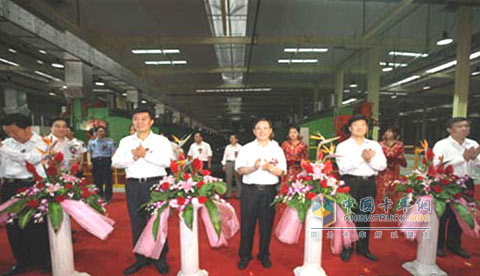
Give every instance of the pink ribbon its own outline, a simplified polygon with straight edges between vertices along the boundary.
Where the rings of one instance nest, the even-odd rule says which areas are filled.
[[[340,254],[343,248],[350,248],[354,242],[358,240],[357,232],[355,228],[355,223],[345,220],[345,215],[341,207],[336,203],[336,219],[333,225],[335,227],[342,228],[339,234],[335,234],[331,242],[331,249],[333,254]],[[344,229],[348,227],[350,229]]]
[[[113,226],[115,222],[111,219],[105,216],[100,214],[86,203],[82,201],[68,199],[61,202],[61,206],[65,212],[75,219],[78,224],[87,231],[101,240],[105,240],[108,235],[113,231]]]
[[[456,217],[459,224],[459,225],[465,234],[471,237],[476,238],[480,238],[480,226],[475,218],[474,213],[474,209],[473,211],[471,207],[469,207],[465,199],[463,198],[459,198],[461,199],[456,200],[456,202],[464,206],[469,210],[472,215],[474,223],[474,227],[473,229],[462,219],[458,213],[458,212],[455,207],[451,206],[452,209]]]
[[[160,218],[159,229],[157,235],[156,240],[154,239],[152,230],[156,215],[152,215],[137,242],[134,247],[133,252],[143,255],[150,258],[157,259],[160,257],[163,248],[168,234],[168,220],[170,212],[170,207],[168,207],[160,214]]]
[[[227,246],[228,244],[227,240],[235,235],[238,231],[240,227],[238,219],[234,210],[232,206],[228,202],[224,202],[214,201],[217,207],[220,215],[221,225],[221,229],[220,238],[217,234],[214,228],[207,210],[205,206],[200,209],[200,215],[204,223],[205,228],[210,245],[212,248],[216,248],[220,247],[224,245]]]
[[[18,199],[16,198],[12,198],[0,205],[0,212],[1,212],[7,208],[11,205],[18,201]],[[8,219],[8,214],[0,214],[0,226],[3,225],[5,225]]]
[[[430,213],[424,208],[420,211],[417,210],[420,209],[416,206],[412,206],[408,211],[406,215],[407,219],[400,223],[400,232],[404,233],[407,239],[411,240],[415,240],[419,243],[422,239],[424,230],[415,230],[411,228],[423,228],[428,226],[428,221],[410,221],[410,216],[412,215],[416,216],[420,215],[426,215]],[[434,207],[434,201],[433,196],[429,195],[424,196],[420,197],[421,201],[430,200],[431,204],[432,211],[435,212]],[[414,232],[414,236],[410,237],[406,234],[409,232]]]
[[[284,211],[280,220],[275,230],[275,235],[277,239],[284,243],[289,244],[297,244],[303,227],[303,225],[299,219],[297,210],[289,206],[287,206]]]

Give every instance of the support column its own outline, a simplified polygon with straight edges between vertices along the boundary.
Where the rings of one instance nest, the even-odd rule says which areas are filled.
[[[338,111],[343,105],[343,100],[344,80],[344,71],[337,71],[335,75],[335,100],[336,98],[335,105],[335,115],[338,115]]]
[[[88,65],[81,61],[65,61],[65,82],[67,87],[64,91],[64,94],[67,99],[79,98],[83,98],[89,100],[93,99],[92,91],[93,85],[93,75],[91,66]]]
[[[457,14],[456,33],[457,31],[457,60],[455,77],[454,90],[453,111],[452,116],[455,117],[459,116],[463,117],[467,117],[470,71],[469,58],[471,50],[472,27],[473,15],[473,9],[470,7],[465,7],[463,6],[458,9]]]
[[[381,69],[380,65],[381,53],[381,47],[371,49],[368,56],[367,71],[367,90],[368,92],[367,99],[372,105],[372,116],[375,120],[379,121],[380,89],[380,83]],[[373,129],[372,140],[378,140],[379,127],[376,125]]]
[[[6,114],[16,113],[20,113],[26,115],[27,117],[30,112],[27,105],[27,96],[25,91],[19,91],[15,88],[6,86],[8,87],[4,87],[4,96],[5,106],[3,109]]]

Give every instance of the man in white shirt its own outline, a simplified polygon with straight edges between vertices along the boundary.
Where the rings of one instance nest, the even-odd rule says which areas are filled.
[[[189,149],[188,154],[188,159],[191,160],[197,158],[202,161],[203,161],[204,165],[204,168],[207,169],[211,170],[212,151],[209,143],[203,141],[203,137],[201,133],[196,133],[194,137],[195,143],[192,144]]]
[[[241,197],[241,237],[239,253],[240,260],[237,267],[241,270],[245,269],[252,258],[252,252],[253,242],[257,219],[259,220],[260,239],[259,252],[257,257],[261,262],[263,267],[268,268],[272,266],[269,256],[270,256],[269,248],[272,230],[275,214],[275,207],[271,205],[276,195],[276,186],[279,182],[279,178],[286,172],[286,160],[283,150],[276,144],[271,141],[272,129],[272,125],[269,120],[262,118],[255,122],[253,130],[256,139],[242,147],[235,163],[235,169],[242,177],[243,183]]]
[[[51,120],[51,127],[50,129],[51,133],[46,137],[51,140],[54,144],[53,150],[56,152],[62,152],[64,156],[64,159],[62,163],[62,168],[69,169],[72,163],[73,157],[69,150],[70,144],[70,140],[66,137],[69,126],[67,119],[59,117]]]
[[[42,141],[41,137],[31,130],[31,122],[25,115],[19,114],[10,114],[5,116],[2,121],[3,129],[9,137],[0,143],[0,155],[1,159],[0,170],[0,178],[2,178],[1,195],[1,203],[5,202],[18,192],[19,189],[33,186],[35,182],[31,173],[26,170],[26,161],[34,165],[39,175],[44,177],[45,173],[41,164],[42,156],[38,149],[46,150],[47,145]],[[47,225],[45,222],[39,223],[30,222],[22,231],[18,225],[18,221],[13,222],[15,223],[7,225],[7,234],[11,250],[17,263],[7,272],[2,275],[12,275],[24,273],[28,267],[38,265],[41,267],[43,272],[47,273],[51,270],[49,245]]]
[[[69,144],[68,149],[72,157],[71,162],[72,163],[79,163],[80,165],[79,170],[77,173],[77,177],[83,177],[83,167],[84,155],[87,151],[85,145],[83,141],[76,138],[74,135],[75,134],[71,126],[66,129],[66,138],[69,140]]]
[[[235,178],[237,198],[240,198],[241,190],[241,185],[240,176],[236,173],[235,168],[235,161],[242,146],[238,142],[238,138],[236,134],[232,134],[230,137],[230,144],[226,146],[221,164],[222,164],[222,168],[226,175],[227,189],[226,198],[230,198],[232,190],[233,178]]]
[[[354,211],[355,214],[364,215],[368,215],[374,211],[366,212],[361,203],[361,199],[366,199],[372,202],[376,195],[376,191],[375,178],[378,173],[386,168],[387,164],[383,151],[379,143],[365,138],[368,130],[367,118],[363,115],[354,115],[349,119],[348,124],[349,130],[351,134],[350,138],[344,141],[337,146],[336,153],[336,160],[342,180],[345,180],[345,185],[350,187],[350,193],[357,202],[358,206]],[[373,261],[378,260],[369,250],[369,237],[370,231],[362,229],[357,232],[366,231],[366,238],[360,238],[356,244],[356,252]],[[344,248],[340,256],[343,261],[349,261],[353,250],[353,246],[348,249]],[[369,227],[371,222],[359,221],[355,221],[356,227]]]
[[[479,145],[476,141],[466,138],[470,133],[470,122],[467,118],[461,117],[456,117],[451,119],[447,123],[447,130],[450,136],[437,142],[433,147],[433,151],[435,155],[434,164],[439,164],[442,158],[447,165],[452,165],[454,169],[454,173],[459,177],[467,177],[468,179],[465,183],[469,191],[473,197],[474,191],[474,182],[475,170],[480,164],[480,156],[479,158],[480,149]],[[465,258],[469,258],[471,256],[461,248],[461,235],[462,231],[449,203],[446,208],[440,219],[437,253],[438,257],[445,257],[444,247],[446,243],[446,248],[453,253]],[[448,229],[447,240],[445,244],[445,228],[448,220]]]
[[[117,168],[125,168],[127,181],[126,180],[125,190],[132,231],[133,245],[135,245],[143,230],[147,222],[148,218],[144,212],[139,212],[139,207],[146,202],[150,200],[150,188],[161,180],[166,174],[165,168],[169,167],[170,161],[173,157],[172,147],[168,139],[163,136],[155,134],[150,130],[154,122],[153,112],[146,108],[140,107],[133,111],[132,120],[136,133],[125,137],[120,141],[119,146],[112,158],[112,165]],[[168,251],[168,241],[166,241],[164,247],[158,260],[150,259],[140,255],[136,254],[136,262],[124,270],[125,275],[134,273],[153,262],[159,273],[164,274],[168,273],[169,269],[166,259]]]

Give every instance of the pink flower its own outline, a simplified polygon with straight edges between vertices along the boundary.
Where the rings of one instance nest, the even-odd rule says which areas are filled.
[[[186,181],[182,181],[180,182],[183,190],[187,192],[191,190],[195,184],[195,182],[190,178]]]

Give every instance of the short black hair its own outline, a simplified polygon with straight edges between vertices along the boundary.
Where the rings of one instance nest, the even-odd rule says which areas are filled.
[[[236,133],[232,133],[231,135],[230,133],[230,136],[234,136],[238,141],[238,135]]]
[[[106,133],[107,129],[105,126],[97,126],[95,130],[96,131],[98,131],[100,129],[104,129]]]
[[[1,121],[2,126],[14,125],[20,128],[25,129],[31,126],[31,122],[28,117],[22,114],[18,113],[11,113],[13,114],[8,114],[3,117]]]
[[[64,121],[66,123],[66,127],[68,128],[70,127],[69,122],[66,118],[60,117],[56,117],[52,119],[50,123],[50,126],[53,126],[54,123],[58,121]]]
[[[466,121],[470,125],[471,125],[471,121],[465,117],[454,117],[450,119],[449,119],[446,124],[447,128],[451,128],[453,125],[453,124]]]
[[[350,118],[349,119],[347,123],[348,128],[349,127],[356,121],[363,120],[368,124],[368,119],[365,115],[361,114],[357,114],[355,115]]]
[[[196,136],[197,134],[201,135],[199,136],[203,138],[203,134],[201,132],[197,132],[193,135]]]
[[[271,129],[272,128],[273,130],[273,126],[272,121],[264,117],[260,118],[259,118],[255,120],[252,126],[252,129],[255,129],[256,126],[259,122],[264,121],[268,122],[268,123]]]
[[[134,109],[132,113],[132,118],[135,114],[144,113],[148,113],[150,118],[153,120],[154,119],[154,115],[152,110],[149,108],[145,106],[140,106],[135,109]]]

